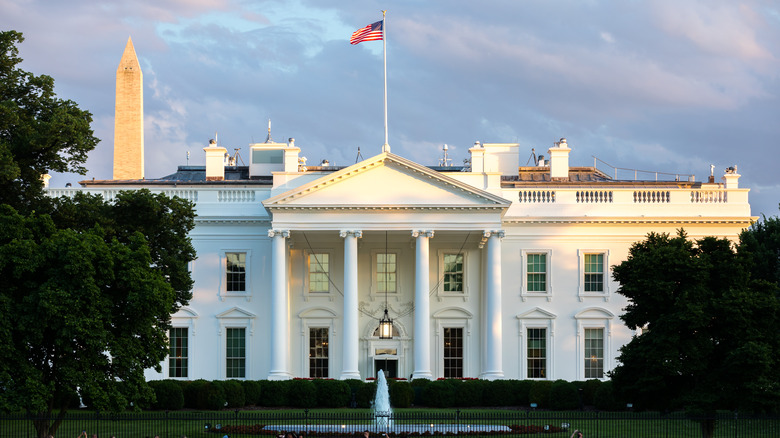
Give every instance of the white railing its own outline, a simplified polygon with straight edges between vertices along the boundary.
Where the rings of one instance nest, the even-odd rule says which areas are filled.
[[[670,203],[670,192],[667,190],[637,190],[633,192],[633,199],[634,203]]]
[[[578,190],[576,193],[576,199],[578,203],[613,203],[613,190]]]
[[[241,203],[244,202],[255,202],[255,190],[239,189],[234,189],[232,190],[218,190],[218,201],[221,202]]]
[[[526,203],[555,203],[555,190],[520,190],[518,198],[519,202]]]
[[[691,191],[691,203],[728,203],[728,195],[727,191],[723,190],[704,190],[700,191]]]

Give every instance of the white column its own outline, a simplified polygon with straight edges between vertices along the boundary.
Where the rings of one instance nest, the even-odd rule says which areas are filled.
[[[414,355],[414,364],[413,379],[432,379],[430,360],[430,313],[429,290],[430,286],[429,277],[429,239],[433,237],[434,231],[412,231],[412,236],[416,238],[415,275],[415,286],[414,345],[413,349]]]
[[[288,313],[287,274],[287,255],[286,240],[289,236],[289,230],[272,230],[268,230],[268,236],[272,238],[271,281],[271,369],[267,380],[286,380],[291,378],[292,374],[289,369],[289,347],[290,343]]]
[[[358,301],[358,256],[357,239],[362,237],[362,232],[358,230],[341,230],[340,235],[344,240],[344,299],[343,322],[342,363],[342,371],[339,379],[361,379],[358,367],[359,363]]]
[[[486,354],[485,368],[479,378],[491,380],[503,378],[502,361],[502,316],[501,303],[502,299],[501,284],[501,240],[504,236],[504,231],[485,231],[484,235],[487,240],[486,285]]]

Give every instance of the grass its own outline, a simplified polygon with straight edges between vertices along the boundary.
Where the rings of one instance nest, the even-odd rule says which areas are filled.
[[[372,419],[369,409],[314,409],[307,412],[299,410],[266,410],[199,412],[190,411],[129,413],[118,416],[101,415],[87,411],[75,411],[69,414],[57,433],[56,437],[75,438],[85,429],[89,434],[97,433],[100,438],[109,438],[112,434],[119,438],[151,438],[158,434],[162,438],[178,438],[183,435],[192,438],[221,438],[223,434],[208,433],[205,425],[209,425],[212,433],[218,426],[237,426],[269,425],[273,431],[273,425],[301,425],[294,430],[304,430],[306,425],[332,425],[336,431],[328,436],[340,436],[340,425],[359,425],[360,430]],[[656,413],[617,412],[613,413],[542,411],[531,411],[504,409],[416,409],[394,409],[395,424],[405,424],[422,434],[428,432],[430,424],[482,424],[532,426],[560,428],[563,423],[568,423],[567,430],[541,434],[537,436],[556,438],[568,438],[574,428],[584,431],[585,437],[614,438],[632,437],[649,438],[692,438],[701,436],[698,423],[680,414],[663,417]],[[755,419],[745,418],[734,419],[732,413],[718,421],[715,437],[739,438],[780,437],[780,419],[774,418]],[[35,437],[31,421],[16,417],[0,417],[0,437]],[[230,438],[250,437],[255,435],[230,433]],[[367,425],[365,429],[374,429]]]

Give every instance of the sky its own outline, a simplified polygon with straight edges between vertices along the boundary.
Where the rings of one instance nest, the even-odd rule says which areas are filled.
[[[144,75],[145,177],[158,178],[175,172],[177,165],[204,165],[203,149],[213,137],[232,154],[236,148],[246,163],[250,144],[265,141],[269,118],[274,141],[283,142],[292,136],[311,166],[327,158],[333,166],[354,164],[359,154],[366,159],[381,152],[384,136],[382,41],[349,45],[350,33],[382,18],[381,10],[387,9],[387,93],[389,140],[392,152],[425,165],[438,165],[445,143],[454,164],[461,165],[473,143],[520,143],[520,165],[525,165],[533,149],[543,156],[558,138],[568,138],[571,166],[592,166],[596,157],[602,170],[613,172],[607,165],[621,168],[695,175],[697,181],[706,180],[713,164],[717,182],[727,166],[738,166],[740,188],[750,188],[752,215],[777,216],[780,197],[780,2],[763,0],[433,0],[429,1],[319,0],[163,0],[104,1],[0,0],[0,30],[22,31],[26,41],[19,46],[23,70],[54,77],[56,94],[93,113],[94,134],[102,140],[87,161],[88,175],[53,175],[52,188],[86,179],[112,178],[115,73],[128,38],[132,39]]]

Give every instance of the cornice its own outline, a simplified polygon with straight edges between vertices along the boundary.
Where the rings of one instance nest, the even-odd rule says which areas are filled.
[[[320,211],[324,210],[341,211],[370,210],[386,211],[425,210],[456,210],[460,211],[467,210],[479,210],[500,211],[504,210],[508,207],[504,205],[428,205],[316,205],[286,204],[276,204],[265,206],[269,211],[282,210],[316,210]]]
[[[561,218],[505,218],[501,222],[505,224],[613,224],[716,224],[749,226],[759,218],[757,217],[737,217],[733,218],[717,217],[706,218],[702,217],[669,218],[659,217],[655,218],[651,217],[631,218],[603,218],[583,217]]]

